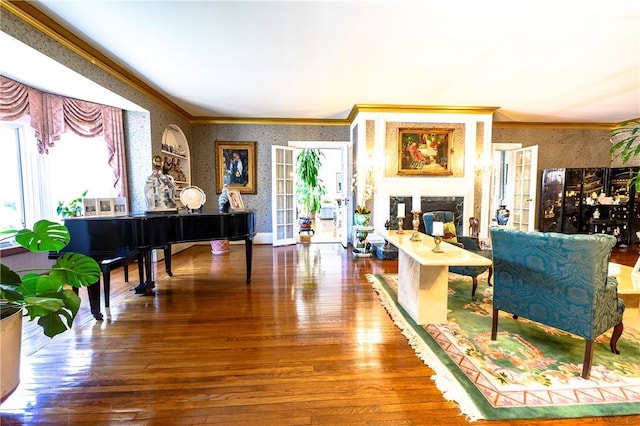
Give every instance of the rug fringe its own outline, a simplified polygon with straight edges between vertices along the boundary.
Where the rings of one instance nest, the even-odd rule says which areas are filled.
[[[415,332],[407,321],[400,312],[395,303],[374,274],[367,274],[366,277],[378,295],[383,306],[387,311],[391,317],[394,323],[401,331],[402,335],[406,338],[418,357],[437,374],[430,378],[435,382],[436,387],[440,390],[446,400],[453,401],[457,403],[461,412],[470,423],[484,418],[463,388],[448,369],[438,358],[426,344]]]

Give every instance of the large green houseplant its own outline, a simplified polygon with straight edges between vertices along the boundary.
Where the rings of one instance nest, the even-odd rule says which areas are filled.
[[[296,171],[298,178],[297,195],[297,199],[302,209],[302,215],[306,217],[320,210],[322,198],[326,193],[326,188],[319,177],[319,173],[324,155],[319,149],[302,149],[296,157]]]
[[[636,119],[628,120],[621,123],[612,130],[611,135],[612,146],[610,149],[610,154],[612,159],[620,158],[623,165],[640,155],[640,118]],[[635,185],[636,191],[640,191],[640,180],[637,173],[630,178],[629,184]]]
[[[22,309],[31,321],[37,319],[46,336],[52,337],[65,331],[71,327],[80,306],[80,298],[72,288],[90,285],[98,281],[100,277],[100,267],[94,259],[78,253],[63,253],[50,268],[33,268],[15,271],[4,264],[0,264],[0,317],[4,317]],[[64,225],[46,220],[40,220],[30,229],[0,231],[1,240],[13,237],[18,244],[31,252],[58,252],[70,242],[70,236],[68,230]]]
[[[98,281],[100,277],[100,267],[95,260],[85,255],[73,253],[63,253],[51,267],[14,270],[0,262],[0,400],[7,398],[18,386],[20,379],[21,340],[22,318],[23,314],[32,321],[37,319],[45,335],[51,338],[70,329],[79,310],[81,300],[73,288],[90,285]],[[70,242],[69,230],[63,225],[43,219],[34,224],[33,229],[9,230],[0,232],[0,241],[13,236],[18,244],[32,253],[53,251],[58,252]]]

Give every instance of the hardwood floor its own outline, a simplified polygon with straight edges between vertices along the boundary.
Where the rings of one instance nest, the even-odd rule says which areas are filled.
[[[163,262],[156,267],[157,287],[152,295],[137,296],[129,289],[137,283],[124,283],[122,268],[112,274],[111,317],[97,322],[89,313],[85,290],[81,291],[84,303],[73,330],[52,340],[42,337],[31,323],[24,330],[22,381],[19,387],[0,407],[1,424],[136,425],[258,424],[281,425],[330,424],[414,424],[447,425],[466,424],[455,403],[446,401],[431,379],[434,372],[420,361],[388,316],[365,277],[365,273],[397,272],[397,262],[354,258],[337,244],[301,244],[282,248],[260,245],[254,248],[253,283],[245,285],[244,246],[232,245],[229,254],[213,256],[207,246],[196,246],[174,256],[174,277],[165,276]],[[477,425],[640,425],[640,416],[538,421],[477,421]]]

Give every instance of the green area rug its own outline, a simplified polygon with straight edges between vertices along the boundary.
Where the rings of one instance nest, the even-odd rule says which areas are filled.
[[[628,415],[640,415],[640,331],[626,327],[618,344],[620,355],[611,354],[609,347],[609,333],[596,340],[590,380],[580,378],[585,342],[583,338],[521,318],[514,320],[509,314],[500,313],[498,340],[491,341],[492,288],[481,282],[478,291],[478,302],[471,302],[471,280],[454,274],[450,274],[447,324],[418,326],[397,302],[397,274],[369,274],[367,278],[378,293],[382,303],[421,359],[436,372],[434,380],[445,397],[458,403],[462,412],[470,420],[487,419],[567,418]]]

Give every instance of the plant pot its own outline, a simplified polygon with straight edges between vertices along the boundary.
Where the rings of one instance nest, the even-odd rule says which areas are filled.
[[[210,240],[211,250],[212,254],[216,255],[230,252],[230,249],[229,240],[212,240],[211,242]]]
[[[13,314],[0,320],[0,401],[4,401],[7,397],[11,395],[18,385],[20,380],[20,365],[22,332],[22,310],[19,310]]]

